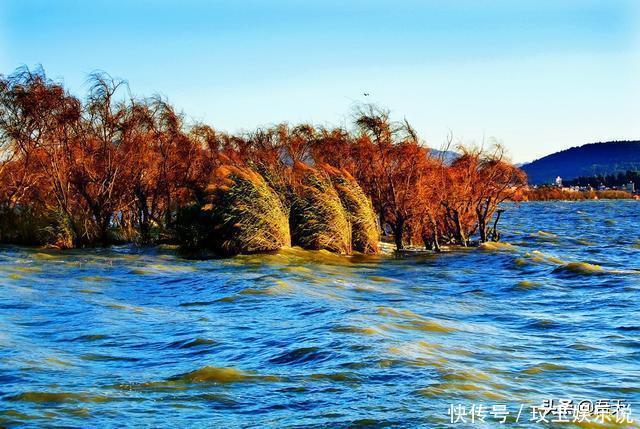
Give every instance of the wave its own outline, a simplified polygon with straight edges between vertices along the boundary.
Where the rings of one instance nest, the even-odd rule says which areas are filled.
[[[113,387],[120,390],[149,390],[160,391],[167,390],[172,391],[177,389],[182,390],[190,384],[229,384],[236,383],[280,381],[282,377],[267,375],[260,375],[250,372],[244,371],[231,367],[225,367],[205,366],[196,370],[171,377],[163,381],[155,381],[139,383],[119,384]]]
[[[181,381],[191,383],[231,383],[245,381],[249,380],[255,377],[255,376],[243,371],[234,368],[228,367],[227,368],[221,367],[206,366],[191,372],[178,375],[169,379],[169,381]]]
[[[595,274],[603,274],[611,271],[605,270],[602,266],[585,262],[569,262],[555,269],[554,272],[569,272],[579,274],[584,274],[588,275]]]
[[[317,347],[305,347],[301,348],[298,348],[288,351],[270,359],[269,362],[276,364],[293,365],[297,365],[309,363],[316,363],[326,361],[332,359],[332,353],[325,351],[323,351]]]
[[[554,273],[564,273],[582,275],[622,274],[623,275],[635,275],[640,274],[640,270],[634,269],[618,269],[608,268],[596,263],[581,261],[567,261],[555,256],[546,254],[535,249],[534,251],[525,253],[523,257],[516,258],[514,261],[515,264],[520,266],[528,264],[542,264],[555,265]]]
[[[518,248],[510,243],[502,242],[484,242],[478,246],[478,250],[491,251],[511,251],[513,252],[518,250]]]
[[[195,339],[190,339],[178,341],[173,342],[168,344],[166,348],[185,349],[204,346],[209,346],[217,344],[216,341],[204,338],[193,338]]]
[[[42,403],[76,403],[83,402],[102,403],[112,401],[117,399],[112,397],[96,395],[92,395],[84,393],[64,392],[54,392],[32,391],[25,392],[5,398],[11,401],[23,402]]]

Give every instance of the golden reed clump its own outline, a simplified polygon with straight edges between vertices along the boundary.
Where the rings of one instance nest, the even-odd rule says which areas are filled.
[[[309,167],[302,163],[298,162],[293,166],[295,195],[291,207],[290,218],[293,244],[309,250],[325,250],[342,254],[350,254],[352,250],[351,241],[351,224],[347,213],[327,174]]]
[[[351,241],[353,250],[367,254],[374,254],[378,252],[378,248],[380,237],[379,229],[376,220],[376,216],[370,200],[356,181],[346,170],[342,170],[332,167],[327,164],[322,164],[318,166],[328,174],[333,185],[338,194],[343,205],[347,213],[352,229],[352,237]]]
[[[218,168],[215,173],[215,183],[208,188],[211,196],[210,203],[202,207],[205,212],[210,211],[213,225],[211,248],[218,253],[226,255],[242,254],[275,251],[283,247],[291,245],[291,239],[288,219],[277,194],[270,188],[262,177],[251,169],[225,165]]]

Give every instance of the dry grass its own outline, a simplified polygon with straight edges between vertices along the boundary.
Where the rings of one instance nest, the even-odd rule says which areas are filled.
[[[288,220],[279,197],[267,184],[259,174],[248,168],[242,168],[231,166],[222,166],[216,170],[215,183],[208,188],[211,194],[211,202],[202,209],[211,212],[214,228],[211,246],[214,251],[226,255],[243,254],[274,251],[291,244],[291,239]]]
[[[353,250],[367,254],[374,254],[379,252],[378,245],[380,238],[379,229],[376,222],[376,216],[370,200],[358,184],[356,180],[346,171],[337,169],[325,164],[320,166],[329,176],[333,185],[336,190],[347,213],[352,227],[352,246]]]
[[[343,206],[339,196],[326,173],[313,169],[301,163],[297,163],[294,167],[295,195],[291,208],[291,224],[293,243],[303,248],[313,250],[325,250],[342,254],[350,254],[352,250],[351,241],[351,225],[348,214]]]

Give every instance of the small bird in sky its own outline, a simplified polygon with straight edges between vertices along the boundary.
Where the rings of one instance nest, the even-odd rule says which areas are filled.
[[[370,95],[370,93],[366,93],[366,92],[363,94],[365,97]]]

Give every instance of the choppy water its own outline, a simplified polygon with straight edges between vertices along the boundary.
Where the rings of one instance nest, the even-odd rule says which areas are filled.
[[[0,251],[0,426],[136,427],[350,426],[447,427],[449,404],[506,404],[514,414],[520,404],[536,405],[546,398],[587,399],[624,399],[632,403],[633,417],[640,417],[640,239],[638,217],[640,202],[613,202],[531,203],[509,206],[503,227],[508,245],[402,260],[379,257],[341,257],[292,249],[277,254],[210,261],[184,261],[167,250],[139,250],[129,247],[61,253],[4,246]],[[499,425],[488,418],[485,427]]]

